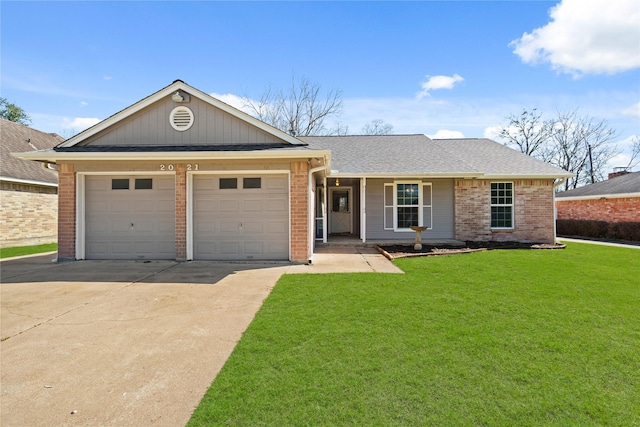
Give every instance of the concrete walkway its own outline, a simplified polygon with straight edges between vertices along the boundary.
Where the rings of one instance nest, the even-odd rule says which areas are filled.
[[[149,262],[87,261],[52,264],[52,254],[1,262],[0,311],[0,426],[68,425],[79,426],[183,426],[186,422],[275,284],[282,274],[345,272],[402,272],[371,248],[342,248],[339,254],[328,252],[315,254],[312,265],[291,265],[287,263],[242,263],[153,261]]]

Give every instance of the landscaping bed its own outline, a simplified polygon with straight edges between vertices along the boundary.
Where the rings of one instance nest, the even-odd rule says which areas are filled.
[[[389,259],[425,256],[434,256],[459,254],[498,249],[564,249],[566,246],[562,244],[525,243],[521,242],[502,242],[486,241],[482,242],[472,241],[467,241],[462,245],[458,246],[454,245],[431,245],[423,244],[420,250],[414,249],[414,244],[398,245],[389,245],[375,246],[379,252]]]

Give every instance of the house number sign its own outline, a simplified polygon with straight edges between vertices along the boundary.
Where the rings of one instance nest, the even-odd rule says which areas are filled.
[[[160,170],[163,171],[174,171],[175,167],[173,164],[160,164]],[[199,164],[195,164],[190,163],[186,164],[186,170],[189,171],[198,171],[199,169]]]

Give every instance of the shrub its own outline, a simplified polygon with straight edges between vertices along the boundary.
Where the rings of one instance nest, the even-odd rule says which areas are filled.
[[[557,235],[582,237],[619,240],[632,241],[640,241],[640,222],[621,222],[615,223],[603,221],[587,220],[582,220],[562,219],[557,221]]]

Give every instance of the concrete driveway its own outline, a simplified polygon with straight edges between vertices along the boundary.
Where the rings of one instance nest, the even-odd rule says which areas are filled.
[[[402,272],[373,249],[351,247],[320,251],[309,266],[272,263],[239,263],[154,261],[148,262],[87,261],[67,263],[52,263],[53,254],[1,262],[0,309],[0,426],[72,425],[77,426],[183,426],[186,422],[280,276],[285,273],[372,272]]]

